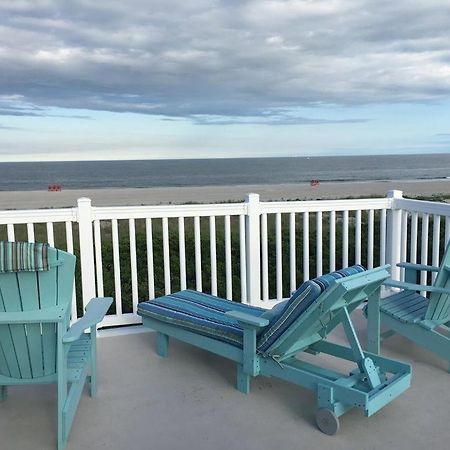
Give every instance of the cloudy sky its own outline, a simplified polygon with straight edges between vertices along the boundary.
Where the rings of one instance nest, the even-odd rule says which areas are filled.
[[[450,152],[450,2],[446,0],[247,0],[110,0],[106,1],[80,0],[0,0],[0,161],[25,160],[237,157],[242,156],[291,156],[337,154],[433,153]]]

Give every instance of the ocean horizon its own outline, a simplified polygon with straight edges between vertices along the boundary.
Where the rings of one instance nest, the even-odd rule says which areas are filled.
[[[323,182],[401,180],[430,180],[450,178],[450,154],[410,155],[333,156],[244,158],[159,160],[72,161],[56,162],[0,162],[0,191],[46,190],[50,184],[59,184],[63,189],[128,188],[236,185],[251,184],[267,184],[300,183],[316,180]]]

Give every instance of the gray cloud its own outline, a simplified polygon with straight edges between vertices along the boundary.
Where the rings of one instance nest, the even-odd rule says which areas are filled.
[[[241,123],[304,124],[327,123],[332,121],[298,117],[294,114],[278,112],[304,106],[351,105],[378,103],[440,101],[450,96],[450,3],[446,0],[410,1],[337,0],[333,1],[261,0],[194,0],[187,2],[171,0],[111,0],[107,2],[39,0],[21,0],[16,2],[3,2],[0,6],[0,98],[9,98],[11,115],[45,115],[41,108],[57,107],[137,113],[191,118],[197,123]],[[34,105],[27,110],[15,107],[16,102]],[[365,119],[347,119],[353,122]]]
[[[287,114],[278,114],[274,113],[263,113],[260,117],[250,116],[249,117],[235,116],[237,117],[213,115],[209,116],[198,115],[192,116],[192,118],[196,124],[205,125],[233,125],[240,124],[263,125],[313,125],[345,123],[364,123],[370,121],[367,119],[343,119],[339,120],[325,119],[313,119]]]
[[[70,115],[50,114],[47,109],[43,108],[33,105],[21,105],[21,100],[17,98],[4,100],[0,97],[0,116],[32,117],[52,117],[67,118],[86,119],[90,119],[90,117],[85,115]],[[13,105],[13,103],[17,103],[18,106]]]

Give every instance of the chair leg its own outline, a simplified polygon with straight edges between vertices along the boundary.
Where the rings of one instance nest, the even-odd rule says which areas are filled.
[[[88,378],[88,382],[90,383],[90,396],[94,398],[97,394],[97,372],[96,361],[92,359],[91,364],[90,370],[91,374]]]
[[[248,394],[250,393],[250,380],[251,376],[245,373],[244,374],[243,365],[241,364],[237,364],[237,381],[236,385],[238,390],[243,393]]]
[[[96,329],[92,330],[91,328],[91,356],[90,375],[89,379],[90,385],[90,396],[95,397],[97,393],[97,364],[96,333]]]
[[[58,378],[58,403],[57,407],[58,409],[57,413],[58,425],[57,448],[58,450],[62,450],[65,448],[67,441],[67,433],[65,420],[64,407],[66,402],[67,396],[67,384],[60,375]]]
[[[367,314],[367,348],[369,352],[379,355],[380,353],[380,289],[377,289],[368,299],[366,314]]]
[[[156,340],[157,338],[156,346],[157,354],[162,357],[167,357],[168,355],[168,350],[169,336],[165,334],[158,332],[157,333]]]
[[[7,394],[7,387],[5,386],[0,386],[0,401],[2,401],[6,400]]]

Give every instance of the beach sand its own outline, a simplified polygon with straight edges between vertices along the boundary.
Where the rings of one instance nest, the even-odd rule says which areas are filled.
[[[122,188],[63,190],[59,192],[35,191],[0,191],[0,210],[13,209],[28,209],[70,207],[75,206],[78,198],[87,197],[91,199],[94,206],[145,205],[196,203],[210,203],[230,201],[242,202],[246,194],[252,192],[260,194],[262,201],[277,200],[304,200],[327,199],[341,199],[351,197],[378,196],[383,198],[389,190],[397,189],[403,191],[404,196],[430,196],[436,194],[450,195],[450,180],[416,180],[353,182],[323,182],[314,187],[307,183],[264,185],[208,186],[194,187]]]

